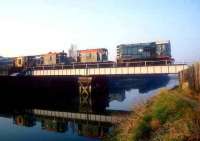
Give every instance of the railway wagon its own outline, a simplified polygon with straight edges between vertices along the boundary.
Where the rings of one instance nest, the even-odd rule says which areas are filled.
[[[38,55],[30,56],[26,56],[16,57],[14,60],[14,67],[17,68],[22,68],[33,67],[42,66],[59,65],[64,65],[68,63],[68,61],[67,54],[63,51],[64,52],[55,53],[57,52],[53,53],[49,52],[48,54]]]
[[[31,67],[35,67],[37,65],[38,61],[38,60],[37,56],[22,56],[20,57],[16,57],[14,63],[14,67],[19,68]]]
[[[57,52],[59,53],[55,52],[54,53],[50,52],[47,54],[42,55],[43,63],[43,65],[65,65],[67,62],[67,52],[66,54],[63,50],[62,52]]]

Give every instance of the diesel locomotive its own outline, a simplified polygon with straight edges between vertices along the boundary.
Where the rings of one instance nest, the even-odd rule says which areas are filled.
[[[147,62],[152,63],[152,65],[156,63],[159,64],[171,64],[175,61],[174,60],[171,56],[171,48],[170,41],[159,41],[155,42],[142,43],[130,44],[122,44],[117,46],[117,62],[118,64],[123,63],[128,63],[126,62],[133,63],[138,63],[146,61]]]

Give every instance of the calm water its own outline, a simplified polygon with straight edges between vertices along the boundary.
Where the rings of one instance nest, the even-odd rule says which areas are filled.
[[[91,83],[87,86],[84,82],[82,89],[80,89],[80,83],[78,83],[78,78],[49,78],[45,79],[39,78],[0,78],[1,91],[7,90],[1,94],[0,105],[0,141],[69,141],[67,140],[89,141],[100,140],[115,127],[112,123],[90,120],[89,118],[85,119],[77,119],[62,117],[58,117],[52,114],[48,115],[35,113],[34,110],[44,110],[51,113],[52,111],[76,113],[81,113],[87,115],[95,114],[96,115],[103,115],[110,116],[118,114],[128,114],[135,105],[145,101],[152,96],[161,88],[167,87],[172,88],[178,84],[178,80],[176,76],[172,75],[173,76],[153,76],[143,77],[139,76],[135,77],[117,78],[94,78]],[[85,91],[89,93],[89,96],[84,95]],[[89,90],[89,85],[91,86],[91,93]]]

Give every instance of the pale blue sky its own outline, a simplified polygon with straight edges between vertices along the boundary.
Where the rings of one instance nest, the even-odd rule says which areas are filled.
[[[172,54],[177,61],[189,61],[200,60],[200,0],[0,0],[0,55],[7,56],[13,56],[39,54],[54,51],[68,50],[71,43],[76,44],[79,49],[94,48],[108,48],[109,52],[109,58],[114,61],[116,54],[116,45],[123,43],[145,42],[159,40],[170,40],[172,47]]]

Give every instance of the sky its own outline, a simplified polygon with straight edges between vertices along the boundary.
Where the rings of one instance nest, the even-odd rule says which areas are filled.
[[[107,48],[109,52],[109,60],[115,60],[116,56],[116,46],[119,44],[145,42],[161,40],[171,40],[172,55],[177,62],[190,62],[200,60],[200,0],[0,0],[0,56],[5,56],[9,57],[42,54],[52,51],[58,52],[64,50],[67,52],[71,44],[75,44],[78,49],[103,48]]]

